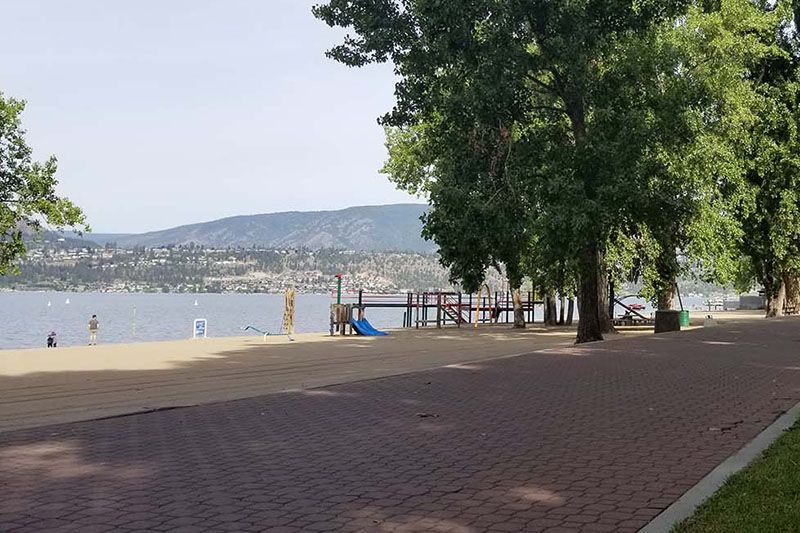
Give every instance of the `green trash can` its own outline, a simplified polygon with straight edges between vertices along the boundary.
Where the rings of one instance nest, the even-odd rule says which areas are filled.
[[[690,315],[688,310],[681,310],[679,314],[679,321],[681,328],[690,326]]]

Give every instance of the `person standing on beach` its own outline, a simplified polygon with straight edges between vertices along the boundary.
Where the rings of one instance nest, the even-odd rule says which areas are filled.
[[[96,345],[97,332],[99,328],[99,323],[96,315],[92,315],[92,316],[88,323],[89,337],[89,345]]]

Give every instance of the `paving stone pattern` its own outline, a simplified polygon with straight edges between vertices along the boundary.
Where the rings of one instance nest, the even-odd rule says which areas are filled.
[[[800,321],[788,319],[774,322],[713,328],[676,335],[630,339],[350,384],[202,406],[0,434],[0,531],[455,531],[636,531],[800,399]]]

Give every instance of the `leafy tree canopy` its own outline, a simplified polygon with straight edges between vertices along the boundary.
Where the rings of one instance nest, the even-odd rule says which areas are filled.
[[[68,199],[58,196],[55,189],[58,183],[55,177],[57,166],[55,157],[51,157],[43,163],[33,161],[31,148],[27,145],[21,123],[21,115],[24,109],[24,102],[5,97],[0,92],[0,276],[6,273],[14,266],[14,261],[27,251],[22,234],[29,231],[37,232],[46,226],[57,229],[72,228],[87,229],[84,216],[80,209]]]

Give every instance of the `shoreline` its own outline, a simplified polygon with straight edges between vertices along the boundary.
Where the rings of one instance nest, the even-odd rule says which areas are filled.
[[[189,342],[199,344],[217,342],[268,345],[300,343],[312,341],[357,338],[371,339],[375,337],[363,337],[359,335],[331,335],[329,331],[306,331],[293,334],[291,341],[285,333],[270,334],[266,336],[260,334],[246,335],[225,335],[196,338],[188,337],[177,339],[157,339],[117,342],[102,342],[102,329],[98,346],[78,344],[53,348],[34,346],[11,348],[0,348],[0,357],[11,352],[41,352],[50,353],[107,347],[128,348],[132,347],[164,345],[165,348]],[[527,331],[576,332],[578,320],[571,326],[546,326],[539,322],[528,324],[525,330],[514,330],[510,324],[482,324],[476,329],[472,323],[460,328],[450,325],[437,329],[433,327],[423,328],[381,328],[381,330],[394,335],[410,333],[439,332],[455,332],[496,333],[506,331],[510,332],[517,331],[523,332]],[[765,319],[763,311],[717,311],[711,313],[718,325],[755,321]],[[652,326],[617,326],[618,332],[652,332]],[[692,315],[690,326],[681,331],[689,331],[703,327],[705,316]]]
[[[0,293],[44,293],[67,294],[127,294],[148,295],[152,294],[163,295],[245,295],[259,296],[270,295],[282,296],[285,292],[236,292],[238,291],[204,292],[179,292],[171,291],[167,292],[159,291],[123,290],[97,290],[57,289],[29,288],[16,288],[0,287]],[[309,296],[330,296],[330,292],[297,292],[296,295]],[[343,294],[353,292],[343,290]]]
[[[151,346],[156,345],[163,345],[167,346],[189,342],[200,344],[215,341],[236,341],[241,343],[248,344],[254,341],[258,344],[280,344],[280,342],[269,342],[273,339],[285,339],[286,343],[290,342],[285,334],[269,334],[265,343],[263,335],[253,335],[211,336],[203,338],[160,339],[119,342],[98,342],[97,346],[78,345],[59,346],[55,348],[39,347],[0,348],[0,358],[6,353],[19,351],[30,352],[42,351],[47,353],[54,352],[76,351],[86,349],[117,347],[135,347],[145,345]],[[293,334],[294,342],[319,337],[330,337],[329,332],[304,332]]]

